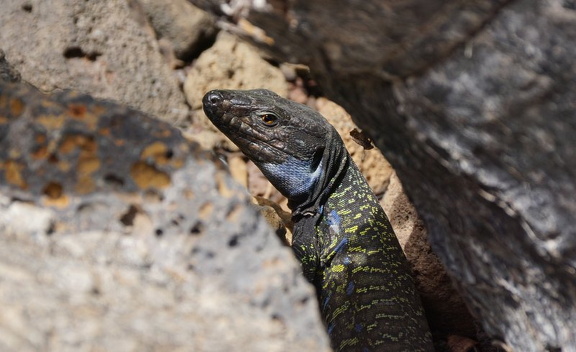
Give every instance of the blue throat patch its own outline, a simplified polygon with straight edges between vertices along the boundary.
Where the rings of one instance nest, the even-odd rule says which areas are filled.
[[[283,164],[265,163],[261,163],[259,167],[265,175],[277,189],[289,199],[293,199],[302,197],[312,191],[322,173],[322,161],[315,163],[314,159],[306,160],[300,160],[290,156]]]

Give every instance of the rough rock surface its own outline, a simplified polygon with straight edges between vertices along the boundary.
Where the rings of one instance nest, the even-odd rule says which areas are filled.
[[[448,268],[489,334],[502,340],[516,351],[574,351],[576,344],[576,273],[574,224],[576,211],[575,117],[573,84],[576,73],[573,63],[576,52],[576,10],[572,1],[557,0],[447,1],[410,0],[402,1],[298,1],[236,2],[241,7],[229,18],[244,35],[266,48],[278,58],[308,64],[326,93],[354,116],[360,127],[368,131],[394,167],[425,223],[435,251]],[[209,3],[212,10],[222,8],[222,1],[191,0],[201,5]],[[247,22],[259,27],[261,40],[245,27]]]
[[[157,34],[159,38],[168,40],[171,45],[175,55],[178,59],[187,61],[200,50],[202,45],[204,45],[216,35],[216,30],[213,17],[192,5],[186,0],[137,0],[142,6]]]
[[[475,338],[477,331],[474,319],[471,315],[461,297],[457,292],[437,255],[433,252],[429,243],[426,229],[413,206],[408,199],[396,174],[394,173],[390,176],[389,185],[381,203],[387,215],[412,268],[416,279],[417,288],[420,293],[435,340],[445,340],[448,335],[457,335],[462,337]]]
[[[48,2],[41,0],[2,0],[0,15],[0,44],[8,59],[22,74],[23,79],[45,91],[51,91],[57,88],[78,90],[102,98],[113,99],[148,112],[168,121],[177,122],[187,118],[188,110],[176,79],[163,60],[151,29],[139,13],[131,9],[129,1],[109,1],[57,0]]]
[[[248,89],[263,88],[271,90],[282,96],[287,96],[287,85],[281,70],[270,65],[248,44],[240,40],[236,37],[226,32],[221,32],[212,47],[202,53],[189,72],[184,87],[187,100],[193,110],[200,110],[202,98],[207,91],[214,89]]]
[[[0,49],[0,81],[17,82],[19,82],[21,79],[20,73],[11,65],[6,61],[5,57],[5,53]]]
[[[213,158],[184,139],[179,131],[167,124],[125,107],[72,92],[63,92],[47,97],[27,85],[0,81],[0,274],[0,349],[4,351],[46,350],[73,351],[111,350],[284,351],[291,349],[329,351],[328,340],[319,316],[315,294],[303,277],[289,249],[283,247],[261,217],[257,216],[245,193]]]
[[[325,98],[321,98],[316,101],[317,109],[336,129],[342,138],[348,151],[359,168],[366,178],[373,191],[378,195],[383,195],[389,185],[393,170],[391,166],[377,148],[367,149],[355,142],[351,136],[350,132],[357,128],[349,114],[341,107]]]

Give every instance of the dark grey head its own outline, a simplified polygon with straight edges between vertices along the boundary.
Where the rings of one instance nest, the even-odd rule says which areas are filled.
[[[268,90],[259,89],[243,91],[223,90],[214,90],[209,92],[204,96],[203,103],[204,110],[212,123],[231,139],[249,158],[255,162],[273,163],[280,164],[290,157],[294,157],[300,160],[307,160],[313,157],[318,150],[324,148],[327,135],[331,133],[331,127],[318,113],[306,106],[287,100]]]
[[[334,151],[341,153],[343,149],[342,141],[336,131],[320,114],[308,107],[283,98],[268,90],[259,89],[245,91],[223,90],[214,90],[207,93],[203,99],[204,111],[213,124],[234,142],[263,172],[276,188],[291,200],[292,204],[297,204],[307,200],[327,185],[334,160]]]

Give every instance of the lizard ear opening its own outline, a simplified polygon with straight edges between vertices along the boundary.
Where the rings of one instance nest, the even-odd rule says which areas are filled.
[[[325,148],[320,148],[318,149],[317,149],[313,156],[311,165],[310,166],[310,170],[314,172],[315,171],[317,170],[320,165],[324,155],[324,152]]]

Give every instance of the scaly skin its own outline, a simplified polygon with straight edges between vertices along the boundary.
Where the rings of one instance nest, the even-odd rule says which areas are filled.
[[[378,201],[346,150],[341,139],[334,129],[321,115],[302,105],[284,99],[267,90],[237,91],[218,90],[207,93],[203,100],[205,112],[212,122],[236,144],[263,172],[279,191],[288,198],[295,224],[292,248],[302,265],[304,275],[316,286],[320,307],[335,351],[433,351],[429,330],[407,261],[388,220]]]

